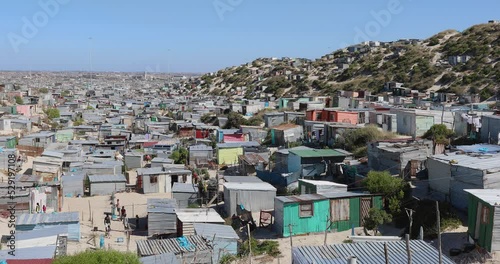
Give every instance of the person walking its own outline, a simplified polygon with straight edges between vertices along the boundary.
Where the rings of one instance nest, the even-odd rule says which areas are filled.
[[[106,237],[109,237],[111,229],[110,224],[111,226],[111,220],[108,213],[107,215],[106,213],[106,217],[104,218],[104,222]]]
[[[42,209],[43,213],[46,213],[46,209],[47,209],[45,204],[44,206],[43,204]]]
[[[126,218],[126,208],[125,210],[124,206],[122,206],[121,213],[121,218],[124,219]]]
[[[35,209],[35,211],[37,214],[40,213],[40,207],[39,203],[37,203]]]
[[[119,217],[120,215],[120,203],[118,198],[116,203],[117,213]]]

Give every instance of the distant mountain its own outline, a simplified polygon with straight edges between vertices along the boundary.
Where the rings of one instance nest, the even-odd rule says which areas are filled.
[[[462,32],[451,30],[444,31],[424,40],[406,39],[390,42],[367,42],[345,48],[326,55],[316,60],[293,58],[262,58],[249,63],[220,70],[214,73],[203,75],[196,85],[202,94],[224,95],[229,94],[241,94],[250,99],[258,97],[264,93],[278,96],[330,94],[337,90],[369,90],[373,92],[381,91],[385,82],[392,81],[403,83],[404,87],[422,91],[447,91],[459,94],[468,93],[479,93],[483,99],[493,96],[499,87],[500,77],[500,23],[492,23],[476,25]]]

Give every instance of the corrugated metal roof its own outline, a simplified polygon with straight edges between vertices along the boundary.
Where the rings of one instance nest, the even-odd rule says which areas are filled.
[[[244,183],[242,182],[251,183],[259,183],[263,182],[261,179],[255,176],[232,176],[224,175],[223,178],[226,182],[239,182]]]
[[[157,255],[149,256],[140,258],[139,261],[143,264],[161,264],[165,263],[172,264],[181,264],[181,263],[176,257],[174,253],[165,253]]]
[[[187,241],[194,247],[191,248],[182,247],[177,239],[177,238],[166,239],[156,240],[142,240],[136,241],[138,254],[141,256],[148,256],[157,255],[165,253],[173,253],[176,255],[187,252],[204,251],[211,250],[210,246],[205,239],[201,236],[186,236]]]
[[[147,201],[147,212],[150,213],[175,213],[176,211],[176,206],[177,204],[175,199],[169,199],[153,198],[149,198]]]
[[[264,182],[228,182],[224,183],[224,188],[235,190],[248,190],[267,191],[276,191],[276,188],[271,185],[271,184]]]
[[[253,141],[243,142],[243,141],[241,142],[237,142],[221,143],[217,144],[217,148],[230,148],[247,147],[257,147],[261,145],[257,142]]]
[[[462,151],[469,153],[499,153],[500,151],[500,146],[496,145],[488,144],[476,144],[474,145],[470,145],[456,146],[456,148]]]
[[[194,145],[189,147],[189,151],[210,151],[214,149],[210,146],[204,145],[205,144],[201,144],[197,145]]]
[[[49,246],[36,247],[26,248],[16,248],[15,253],[15,257],[7,253],[10,252],[10,249],[0,251],[0,259],[7,260],[15,259],[20,260],[32,260],[49,259],[53,259],[55,254],[56,245],[51,245]],[[27,261],[23,263],[37,263],[35,262]],[[12,263],[9,260],[8,263]]]
[[[341,198],[352,197],[371,196],[375,196],[372,194],[359,192],[341,191],[336,191],[334,192],[325,192],[320,194],[324,196],[325,197],[330,199]]]
[[[182,183],[175,182],[172,188],[172,192],[181,193],[197,193],[198,191],[198,187],[196,184]]]
[[[22,225],[28,225],[47,224],[62,223],[79,222],[79,212],[61,212],[57,213],[53,213],[39,214],[22,214],[17,216],[16,223],[17,226]]]
[[[39,238],[50,236],[59,235],[66,235],[68,234],[68,230],[67,226],[55,226],[53,227],[40,229],[36,230],[26,231],[16,231],[16,239],[19,240],[25,240]]]
[[[66,175],[61,177],[61,180],[64,187],[65,182],[66,183],[75,182],[83,182],[85,176],[83,173],[79,173],[75,172],[77,173],[72,173],[72,175]]]
[[[183,164],[182,166],[181,164],[182,168],[170,167],[167,165],[174,165],[179,166],[179,164],[165,164],[161,167],[144,168],[140,168],[136,170],[138,175],[148,175],[169,174],[192,174],[192,171],[186,169],[185,170]]]
[[[366,243],[338,244],[323,246],[311,246],[297,247],[293,248],[293,261],[299,263],[335,264],[343,264],[347,263],[347,259],[353,256],[357,257],[359,263],[368,264],[372,263],[377,264],[385,262],[384,251],[384,243],[380,242],[370,242]],[[412,263],[421,264],[438,263],[438,253],[436,249],[424,241],[420,240],[410,240],[410,247],[412,259]],[[390,263],[407,263],[406,241],[394,241],[392,242],[387,242]],[[444,264],[450,264],[455,263],[443,254],[442,260]]]
[[[247,164],[252,165],[257,165],[261,162],[263,163],[267,163],[269,162],[260,155],[256,153],[245,153],[247,154],[237,156],[239,159],[245,161]]]
[[[304,195],[288,196],[279,196],[275,198],[277,200],[282,202],[283,203],[291,203],[300,202],[311,201],[326,200],[327,198],[319,194],[302,194]]]
[[[181,222],[186,223],[225,223],[224,219],[213,209],[211,208],[206,208],[200,209],[181,209],[177,211],[177,217]]]
[[[481,200],[491,205],[492,206],[500,206],[500,189],[464,189],[464,191],[469,193],[475,196]]]
[[[89,180],[91,183],[106,182],[127,182],[127,181],[124,175],[120,174],[118,175],[94,175],[88,176]]]
[[[214,237],[219,238],[239,239],[239,237],[235,231],[231,226],[227,225],[212,224],[204,223],[194,223],[193,225],[197,236],[198,235],[203,236],[204,238],[208,240],[212,240]]]
[[[312,150],[312,148],[305,146],[297,146],[299,147],[290,148],[286,148],[278,150],[276,152],[287,155],[287,153],[288,155],[290,150]]]
[[[328,181],[316,180],[299,179],[299,181],[303,181],[303,182],[315,185],[322,186],[333,186],[346,187],[347,189],[347,185],[333,182]]]
[[[299,156],[303,158],[311,158],[317,157],[321,158],[322,157],[340,157],[344,156],[345,158],[345,154],[339,152],[331,149],[312,149],[310,150],[290,150],[289,152]]]
[[[445,155],[444,154],[436,155],[429,158],[446,163],[448,163],[453,160],[455,162],[452,166],[458,166],[476,169],[481,170],[500,170],[500,162],[498,162],[500,159],[500,154],[470,155],[458,154],[458,152],[454,154],[453,153]]]

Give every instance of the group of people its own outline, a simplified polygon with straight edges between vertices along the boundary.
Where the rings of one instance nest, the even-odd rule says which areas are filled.
[[[120,220],[125,221],[127,213],[126,214],[126,210],[124,206],[120,207],[119,199],[117,199],[116,203],[112,206],[115,207],[117,210],[118,215],[120,218]],[[104,222],[106,237],[108,237],[110,236],[111,228],[111,218],[109,214],[106,214],[105,219],[104,217]]]
[[[35,208],[35,212],[38,214],[39,213],[46,213],[46,205],[43,205],[41,208],[40,205],[41,204],[37,203]]]

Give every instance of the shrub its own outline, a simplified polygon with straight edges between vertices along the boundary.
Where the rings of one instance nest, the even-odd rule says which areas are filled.
[[[251,238],[251,243],[250,241],[252,251],[252,255],[257,256],[266,254],[275,257],[279,256],[281,253],[279,249],[279,244],[277,241],[267,240],[263,241],[259,241],[253,238]],[[249,254],[249,244],[247,239],[246,241],[241,244],[238,255],[241,257],[246,256]]]

